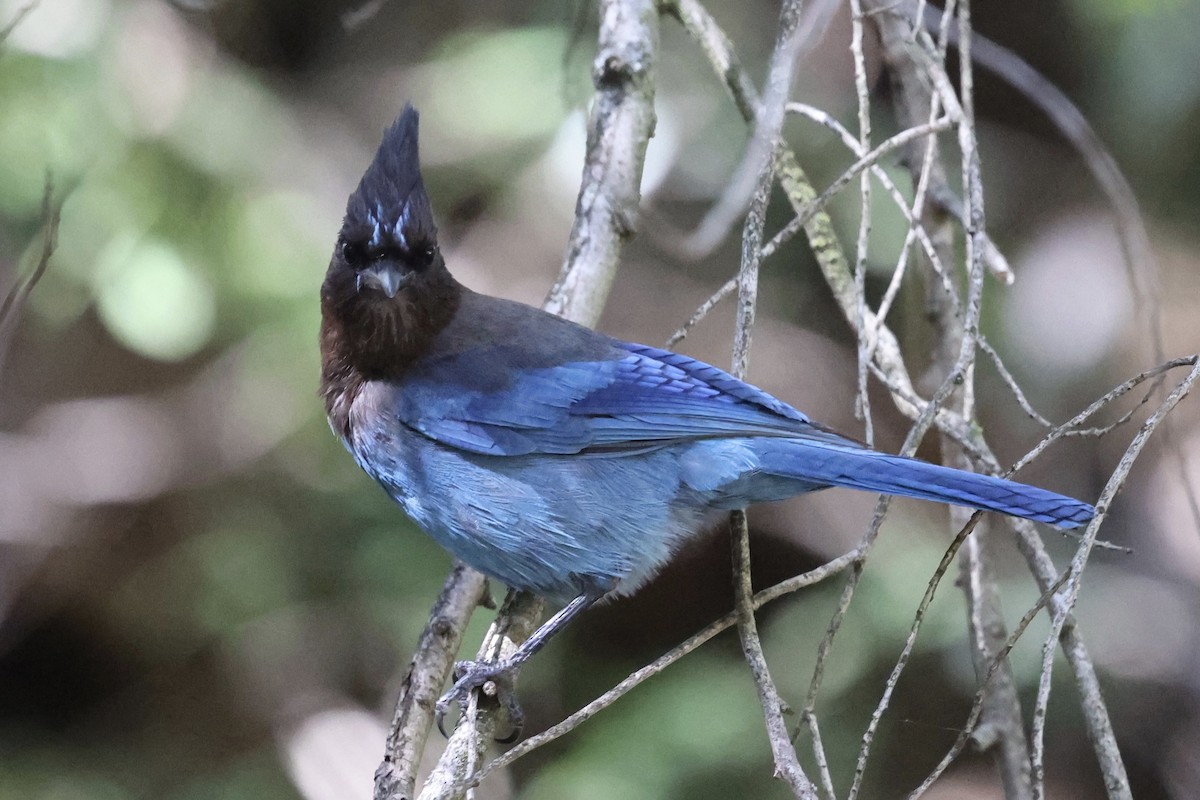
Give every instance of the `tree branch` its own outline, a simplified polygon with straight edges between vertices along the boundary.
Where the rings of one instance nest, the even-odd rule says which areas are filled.
[[[28,275],[15,281],[0,305],[0,373],[2,373],[8,350],[26,302],[29,296],[45,274],[57,246],[58,231],[61,214],[62,201],[54,202],[52,178],[48,171],[46,175],[41,208],[41,219],[43,224],[41,249],[36,263]],[[31,4],[23,11],[22,15],[32,9]]]
[[[457,564],[447,579],[423,630],[397,701],[383,759],[375,774],[373,797],[377,800],[407,800],[414,796],[417,773],[427,738],[433,722],[434,706],[451,671],[455,657],[461,646],[466,627],[474,610],[486,597],[487,582],[483,575],[461,564]]]
[[[775,155],[793,79],[799,43],[798,30],[801,8],[801,0],[784,0],[778,34],[768,73],[764,99],[758,111],[754,135],[748,152],[759,157],[757,177],[743,230],[741,265],[738,274],[738,313],[733,345],[732,372],[735,377],[744,378],[748,369],[750,349],[757,303],[758,276],[766,214],[775,178]],[[803,771],[783,717],[784,705],[769,670],[758,633],[752,603],[752,586],[748,527],[744,509],[731,514],[735,607],[743,653],[757,689],[775,764],[775,774],[787,783],[797,798],[816,800],[816,790]]]
[[[597,324],[616,273],[621,244],[635,233],[645,152],[655,126],[654,82],[658,45],[657,13],[652,0],[603,0],[597,54],[592,66],[596,92],[589,121],[587,153],[574,223],[561,273],[542,307],[584,325]],[[497,725],[489,708],[463,716],[421,797],[460,797],[481,760]],[[479,657],[490,660],[511,653],[535,630],[545,608],[541,600],[525,592],[507,602],[486,636]]]
[[[1008,798],[1023,800],[1031,796],[1029,756],[1015,679],[1007,659],[999,661],[995,669],[988,670],[1007,638],[999,590],[989,558],[992,526],[985,525],[966,541],[960,556],[961,582],[967,597],[971,650],[978,680],[992,675],[981,709],[982,721],[972,736],[982,750],[991,750]],[[878,12],[871,17],[879,31],[885,63],[896,89],[893,95],[897,116],[903,125],[912,125],[939,113],[940,98],[932,93],[926,73],[910,55],[911,27],[894,15]],[[967,251],[971,295],[981,296],[983,280],[983,203],[974,138],[972,82],[968,1],[960,0],[959,7],[959,36],[964,54],[961,64],[962,126],[973,147],[963,151],[963,172],[968,206],[964,216],[968,232]],[[969,347],[973,361],[976,342],[969,332],[968,321],[960,318],[956,300],[944,290],[943,282],[926,269],[927,315],[935,329],[933,370],[942,375],[954,369],[955,350]],[[922,224],[937,245],[943,264],[953,261],[953,224],[941,205],[930,202],[922,210]],[[927,182],[933,197],[951,194],[933,139],[928,139],[923,163],[910,158],[914,186]],[[961,391],[951,405],[970,425],[974,420],[973,369],[967,366]],[[972,464],[947,436],[941,436],[946,465],[969,470]],[[960,528],[972,513],[952,506],[950,518],[953,527]]]

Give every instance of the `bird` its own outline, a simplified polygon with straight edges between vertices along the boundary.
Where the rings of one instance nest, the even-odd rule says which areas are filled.
[[[489,681],[504,693],[516,669],[575,617],[602,598],[628,595],[649,581],[683,545],[731,510],[836,486],[989,510],[1071,529],[1087,524],[1095,512],[1091,505],[1041,488],[881,452],[827,428],[786,403],[714,366],[675,352],[614,338],[525,304],[473,292],[453,278],[443,257],[418,158],[418,113],[409,103],[384,133],[378,150],[351,196],[320,293],[321,394],[331,428],[357,462],[419,527],[459,560],[509,587],[565,604],[507,659],[458,663],[452,688],[436,703],[439,728],[446,710]],[[504,702],[518,731],[521,710],[510,691]]]

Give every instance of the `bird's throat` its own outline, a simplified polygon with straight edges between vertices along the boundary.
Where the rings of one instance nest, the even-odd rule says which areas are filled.
[[[322,379],[321,392],[331,424],[339,434],[348,435],[348,409],[366,381],[400,381],[411,365],[429,351],[438,335],[453,319],[460,306],[463,289],[444,268],[423,276],[410,287],[393,298],[387,298],[377,292],[360,290],[350,276],[330,273],[322,289],[322,321],[320,335],[322,359]]]

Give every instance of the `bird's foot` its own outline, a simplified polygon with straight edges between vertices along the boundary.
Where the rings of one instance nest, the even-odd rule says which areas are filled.
[[[443,736],[449,736],[444,726],[445,717],[451,706],[457,703],[461,712],[465,712],[472,692],[478,689],[486,696],[493,697],[507,714],[512,731],[506,738],[496,740],[502,743],[509,743],[519,738],[524,722],[524,714],[516,700],[513,678],[516,665],[506,660],[494,662],[461,661],[456,663],[454,673],[455,683],[435,704],[435,720]]]

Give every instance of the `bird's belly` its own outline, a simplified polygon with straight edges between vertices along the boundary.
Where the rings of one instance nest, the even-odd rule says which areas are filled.
[[[704,510],[679,501],[679,479],[674,457],[665,452],[623,456],[566,456],[544,455],[513,457],[484,456],[447,448],[409,429],[389,432],[384,442],[377,435],[353,445],[358,461],[432,538],[464,562],[507,585],[562,600],[594,587],[629,593],[655,575],[681,543],[703,523]]]

